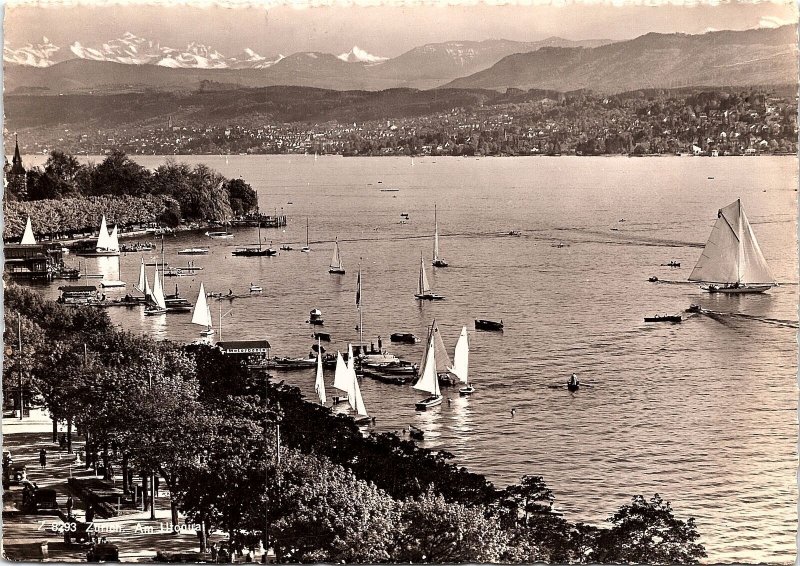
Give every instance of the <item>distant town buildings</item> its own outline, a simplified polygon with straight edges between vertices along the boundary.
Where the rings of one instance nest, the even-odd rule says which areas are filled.
[[[423,115],[354,122],[280,123],[265,121],[264,116],[241,116],[227,123],[198,123],[170,115],[161,126],[139,125],[79,132],[64,130],[54,139],[51,134],[34,130],[26,133],[25,153],[46,153],[55,148],[75,154],[99,155],[118,149],[130,154],[314,154],[363,155],[419,155],[664,154],[739,155],[797,153],[796,97],[786,97],[760,92],[660,92],[652,94],[641,92],[610,96],[582,92],[534,101],[455,108]]]

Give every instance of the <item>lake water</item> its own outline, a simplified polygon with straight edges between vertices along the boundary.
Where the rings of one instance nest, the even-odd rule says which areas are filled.
[[[261,230],[269,243],[304,246],[308,217],[312,253],[284,252],[272,258],[239,258],[229,255],[234,246],[257,242],[256,228],[237,230],[233,240],[211,240],[195,233],[165,239],[166,262],[177,267],[190,260],[205,269],[193,278],[167,278],[166,285],[194,301],[201,280],[207,291],[246,293],[251,282],[264,286],[264,294],[223,303],[223,339],[269,339],[273,355],[303,356],[311,349],[313,328],[306,324],[310,308],[321,308],[334,352],[358,340],[354,292],[358,263],[362,266],[365,340],[382,336],[385,349],[418,362],[424,345],[389,345],[391,332],[412,332],[423,339],[434,317],[451,352],[463,324],[470,329],[472,397],[460,399],[455,388],[444,392],[453,402],[420,414],[412,404],[423,395],[407,386],[386,385],[364,378],[361,387],[368,411],[377,417],[377,431],[399,430],[411,423],[425,430],[425,447],[453,452],[457,462],[503,486],[527,474],[542,475],[555,494],[557,508],[570,519],[600,523],[633,495],[660,493],[683,519],[694,515],[711,562],[794,562],[797,515],[797,255],[796,251],[797,161],[791,158],[415,158],[360,158],[284,156],[181,157],[189,163],[204,162],[229,177],[241,177],[258,190],[261,210],[289,215],[287,229]],[[769,264],[782,285],[760,296],[711,296],[686,281],[720,209],[740,197]],[[139,310],[110,309],[111,318],[125,328],[166,339],[192,342],[200,337],[188,313],[146,319]],[[431,285],[446,301],[421,304],[415,299],[420,253],[426,257]],[[644,315],[681,312],[695,302],[719,315],[686,315],[682,324],[644,324]],[[437,204],[442,253],[451,267],[431,270],[433,207]],[[278,374],[313,398],[313,371]],[[335,237],[339,238],[347,275],[335,276],[327,273]],[[122,278],[133,287],[142,253],[121,257]],[[474,332],[474,318],[504,319],[504,333]],[[590,386],[574,394],[550,386],[564,383],[573,371]],[[116,259],[89,259],[89,271],[101,270],[116,278]],[[176,256],[178,249],[201,245],[212,249],[208,256]],[[136,157],[147,168],[164,163],[161,157]],[[670,260],[681,262],[680,269],[660,266]],[[646,281],[652,274],[667,282],[655,284]],[[56,283],[45,292],[56,297]]]

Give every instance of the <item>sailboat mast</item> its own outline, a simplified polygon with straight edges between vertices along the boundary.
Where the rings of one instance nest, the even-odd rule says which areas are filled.
[[[219,305],[219,321],[218,323],[219,341],[222,341],[222,322],[221,324],[222,318],[222,314],[221,309],[222,311],[222,305],[220,300]]]
[[[435,262],[438,258],[438,222],[437,217],[436,204],[434,205],[435,227],[434,247],[433,254],[433,259]]]
[[[739,209],[737,228],[738,249],[737,258],[737,282],[742,283],[742,266],[744,262],[744,250],[743,231],[742,218],[741,201],[738,199]]]

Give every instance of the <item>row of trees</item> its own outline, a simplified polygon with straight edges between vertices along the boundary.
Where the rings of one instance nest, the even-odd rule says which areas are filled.
[[[216,530],[225,531],[232,549],[254,548],[261,544],[274,549],[280,562],[595,562],[693,563],[706,556],[693,521],[676,519],[669,505],[657,495],[648,500],[639,495],[609,518],[607,527],[571,523],[550,511],[554,496],[539,476],[525,476],[519,484],[499,490],[482,476],[453,465],[450,454],[429,452],[392,434],[363,436],[352,420],[317,404],[305,403],[297,389],[268,382],[211,346],[158,342],[113,328],[106,313],[97,309],[64,307],[23,288],[10,284],[5,291],[6,344],[3,386],[6,400],[15,398],[20,375],[25,394],[40,396],[55,418],[76,425],[85,434],[89,451],[99,453],[107,471],[116,452],[122,461],[124,486],[133,473],[159,473],[170,491],[175,523],[180,509],[192,523],[203,525],[202,536]],[[22,352],[16,345],[18,323],[24,339]]]
[[[7,190],[6,219],[13,224],[6,226],[5,237],[21,235],[26,219],[22,218],[22,229],[17,226],[18,215],[29,214],[40,222],[34,222],[35,232],[49,234],[64,231],[77,231],[98,226],[103,212],[109,221],[125,226],[143,222],[156,222],[174,227],[183,220],[192,221],[222,220],[250,212],[258,206],[256,191],[241,179],[228,179],[204,164],[192,166],[169,160],[152,172],[133,161],[123,152],[113,151],[99,164],[82,164],[73,156],[60,151],[53,151],[42,168],[34,167],[27,171],[24,193]],[[97,214],[97,204],[110,205]]]

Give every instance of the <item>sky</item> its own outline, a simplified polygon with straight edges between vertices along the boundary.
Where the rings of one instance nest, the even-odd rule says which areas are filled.
[[[533,42],[553,35],[571,39],[629,39],[650,32],[702,33],[711,30],[769,27],[797,21],[797,5],[791,0],[748,2],[713,0],[714,5],[698,0],[619,0],[551,0],[517,0],[518,4],[499,5],[506,0],[488,0],[496,5],[470,0],[385,0],[386,4],[367,6],[350,1],[350,6],[336,0],[313,0],[318,6],[310,8],[308,2],[290,5],[273,0],[271,4],[251,2],[249,6],[227,7],[209,2],[203,7],[155,2],[137,5],[89,3],[66,5],[64,1],[49,5],[44,0],[34,4],[9,5],[5,6],[4,43],[15,48],[40,41],[43,35],[62,48],[76,41],[86,46],[98,45],[129,32],[179,49],[193,41],[211,46],[232,57],[247,47],[265,56],[306,51],[344,53],[355,45],[373,54],[392,57],[424,43],[460,40],[508,39]],[[379,0],[357,0],[377,4]]]

